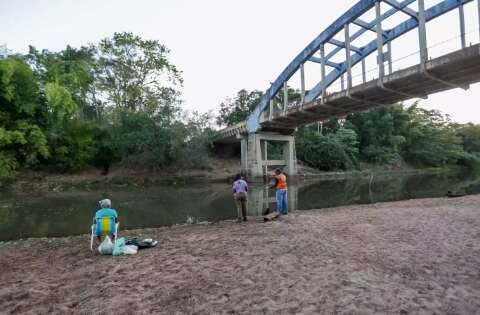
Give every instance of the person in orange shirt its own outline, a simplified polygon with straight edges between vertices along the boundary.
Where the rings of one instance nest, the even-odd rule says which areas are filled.
[[[282,171],[281,169],[276,169],[275,172],[275,181],[274,186],[276,189],[276,195],[277,211],[279,214],[286,215],[288,214],[287,191],[287,180],[285,175]]]

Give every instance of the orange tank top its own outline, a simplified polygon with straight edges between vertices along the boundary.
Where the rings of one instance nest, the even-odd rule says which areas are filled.
[[[287,184],[286,177],[284,174],[281,174],[274,177],[277,179],[277,183],[276,188],[279,189],[285,189],[287,188]]]

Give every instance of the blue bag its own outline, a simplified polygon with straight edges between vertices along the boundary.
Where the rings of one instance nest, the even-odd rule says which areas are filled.
[[[126,238],[122,237],[115,240],[112,256],[117,256],[121,255],[121,249],[125,244],[125,239]]]

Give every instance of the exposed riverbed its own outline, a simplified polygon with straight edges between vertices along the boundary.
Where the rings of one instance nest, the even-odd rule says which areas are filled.
[[[157,247],[141,251],[137,255],[126,257],[100,256],[90,252],[88,236],[13,241],[0,246],[0,311],[7,314],[104,314],[389,314],[477,314],[480,307],[480,195],[457,198],[423,199],[365,205],[342,206],[330,210],[296,211],[278,221],[263,223],[251,222],[238,224],[224,222],[208,225],[182,226],[130,231],[121,234],[128,236],[151,237],[159,241]]]

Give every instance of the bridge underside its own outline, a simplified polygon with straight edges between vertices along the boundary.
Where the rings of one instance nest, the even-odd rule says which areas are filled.
[[[458,87],[468,89],[468,85],[480,81],[480,46],[477,44],[428,61],[424,68],[420,65],[397,71],[384,77],[381,82],[377,79],[353,87],[349,90],[345,90],[327,95],[323,101],[319,99],[297,108],[291,108],[282,113],[274,113],[271,119],[261,122],[262,130],[271,131],[278,131],[284,133],[293,133],[296,127],[314,122],[323,121],[336,117],[342,117],[351,113],[362,111],[378,106],[390,105],[405,100],[418,97],[426,98],[430,94]]]

